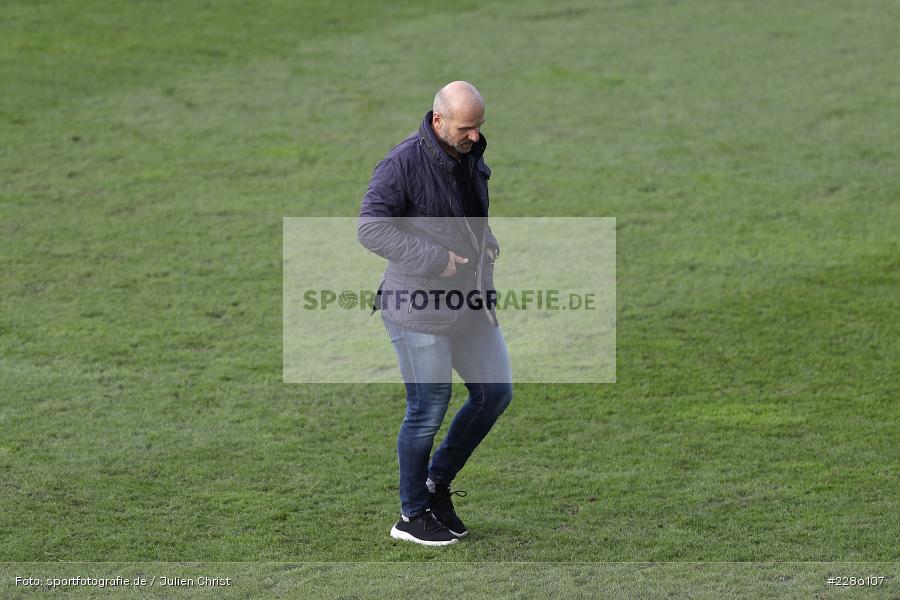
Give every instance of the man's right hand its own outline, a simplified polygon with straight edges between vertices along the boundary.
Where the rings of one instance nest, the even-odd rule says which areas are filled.
[[[455,276],[457,269],[456,264],[464,264],[468,262],[468,258],[462,257],[448,250],[449,258],[447,266],[440,275],[440,277],[445,278]]]

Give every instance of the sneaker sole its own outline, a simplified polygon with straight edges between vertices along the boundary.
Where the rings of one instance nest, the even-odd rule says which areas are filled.
[[[394,526],[391,530],[390,534],[392,538],[428,546],[444,546],[457,543],[458,539],[455,538],[451,540],[443,541],[434,541],[422,540],[406,532],[400,531]]]

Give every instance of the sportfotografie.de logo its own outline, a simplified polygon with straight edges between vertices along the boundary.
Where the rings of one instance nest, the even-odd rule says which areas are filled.
[[[459,310],[465,307],[478,311],[485,306],[498,310],[544,310],[548,311],[567,310],[596,310],[596,293],[591,292],[577,293],[572,292],[566,293],[553,289],[528,289],[499,291],[490,290],[483,294],[477,291],[443,290],[358,290],[307,289],[303,294],[303,310],[327,310],[335,305],[343,310],[383,308],[393,301],[395,309],[405,308],[409,310]]]

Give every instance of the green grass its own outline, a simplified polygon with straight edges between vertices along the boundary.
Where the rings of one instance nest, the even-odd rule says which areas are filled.
[[[400,597],[399,583],[417,575],[462,598],[497,597],[890,597],[897,594],[900,389],[896,375],[900,297],[900,93],[896,2],[613,2],[421,3],[406,9],[387,3],[126,3],[61,1],[5,3],[0,10],[0,556],[3,586],[20,571],[39,576],[68,572],[58,561],[271,561],[215,568],[244,578],[230,597]],[[281,217],[355,214],[375,162],[418,124],[438,86],[459,77],[476,83],[486,98],[493,215],[616,216],[618,252],[617,384],[599,386],[517,385],[513,404],[457,481],[470,494],[456,504],[474,531],[470,539],[440,553],[392,543],[386,533],[398,513],[395,438],[403,410],[402,385],[286,385],[281,382]],[[853,575],[852,568],[818,562],[880,563],[863,573],[894,576],[878,589],[828,589],[824,574]],[[760,578],[752,565],[776,561],[816,561],[780,571],[773,563]],[[80,589],[75,597],[110,597],[110,590]],[[289,565],[310,560],[364,565]],[[28,595],[6,586],[4,596]]]
[[[809,598],[888,598],[897,581],[886,578],[873,587],[826,586],[827,578],[852,573],[863,578],[892,566],[884,563],[567,563],[523,562],[481,563],[438,562],[242,563],[72,563],[54,566],[47,575],[48,564],[16,564],[7,573],[47,580],[75,578],[144,578],[140,587],[64,587],[64,583],[19,586],[17,598],[36,598],[49,593],[82,598],[258,598],[322,598],[328,600],[376,597],[399,598],[420,598],[424,587],[438,585],[465,600],[476,600],[487,597],[516,598],[530,597],[584,599],[602,597],[641,599],[649,597],[719,599],[756,598],[778,600],[786,597]],[[231,579],[229,586],[202,587],[200,578]],[[163,585],[162,578],[180,578],[181,586]]]

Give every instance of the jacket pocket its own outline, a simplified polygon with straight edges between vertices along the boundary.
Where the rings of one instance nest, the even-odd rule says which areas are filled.
[[[446,324],[455,322],[458,318],[461,308],[455,309],[447,304],[445,291],[438,286],[438,279],[409,276],[403,276],[385,285],[383,292],[383,310],[386,318],[400,324]]]

